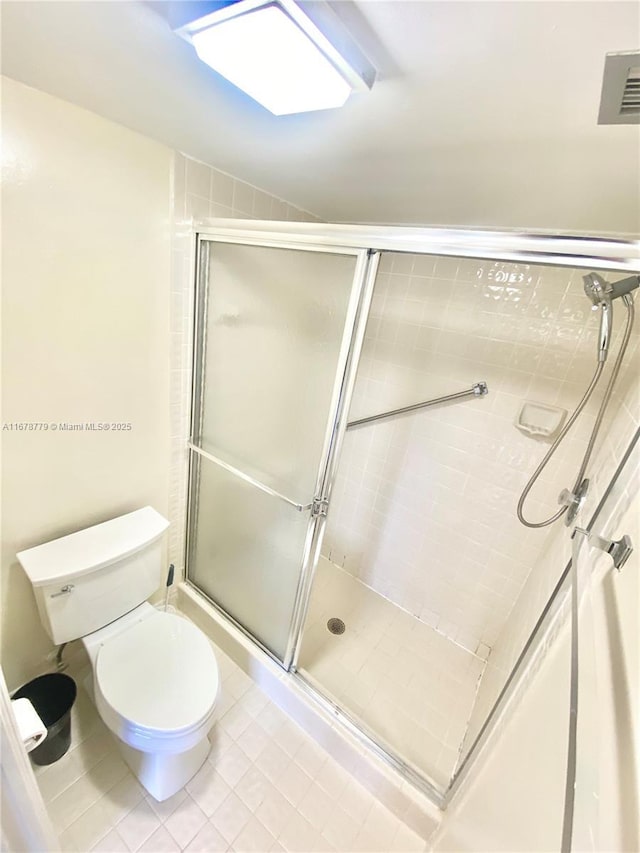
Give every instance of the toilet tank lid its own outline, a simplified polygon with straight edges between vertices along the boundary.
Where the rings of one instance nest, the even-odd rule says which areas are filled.
[[[168,528],[169,522],[150,505],[138,510],[20,552],[17,557],[33,586],[43,586],[83,575],[107,566],[131,555],[158,539]]]

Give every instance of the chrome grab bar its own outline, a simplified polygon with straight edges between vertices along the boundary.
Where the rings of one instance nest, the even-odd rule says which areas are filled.
[[[310,510],[313,506],[313,502],[306,504],[300,504],[265,484],[206,451],[189,441],[187,445],[190,450],[219,466],[230,473],[250,484],[262,491],[287,503],[299,512]]]
[[[400,408],[383,413],[359,419],[352,421],[347,424],[347,429],[386,418],[447,402],[471,396],[480,397],[488,394],[488,387],[486,383],[482,381],[474,384],[470,389],[457,393],[436,398],[412,405]]]

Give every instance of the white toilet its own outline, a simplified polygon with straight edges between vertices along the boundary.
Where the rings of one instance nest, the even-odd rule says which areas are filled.
[[[202,765],[209,751],[208,731],[212,728],[219,687],[218,666],[211,646],[202,631],[181,616],[158,611],[145,600],[161,586],[162,537],[169,523],[150,506],[24,551],[17,556],[33,586],[41,621],[55,645],[81,638],[93,666],[88,686],[101,718],[119,740],[124,759],[153,798],[162,801],[181,789]]]

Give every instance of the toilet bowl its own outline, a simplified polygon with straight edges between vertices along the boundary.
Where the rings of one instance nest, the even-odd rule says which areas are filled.
[[[208,734],[213,725],[219,688],[218,666],[211,645],[201,630],[181,616],[159,611],[145,602],[115,622],[81,639],[92,666],[88,689],[105,724],[120,741],[121,753],[133,772],[156,800],[164,800],[184,786],[204,762],[209,750]]]
[[[128,766],[156,800],[165,800],[186,784],[206,759],[209,749],[208,733],[213,724],[219,687],[218,667],[212,647],[201,630],[180,615],[158,611],[146,601],[160,586],[163,550],[161,541],[169,523],[150,506],[24,551],[17,555],[33,587],[41,622],[56,645],[80,638],[92,664],[87,686],[102,719],[115,736]]]

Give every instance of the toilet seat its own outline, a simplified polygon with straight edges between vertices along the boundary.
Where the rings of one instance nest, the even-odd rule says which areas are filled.
[[[100,646],[94,665],[94,690],[98,708],[108,727],[128,744],[144,751],[180,752],[203,737],[212,722],[219,685],[219,675],[214,653],[205,635],[193,624],[179,616],[154,610],[151,614],[108,639]]]

